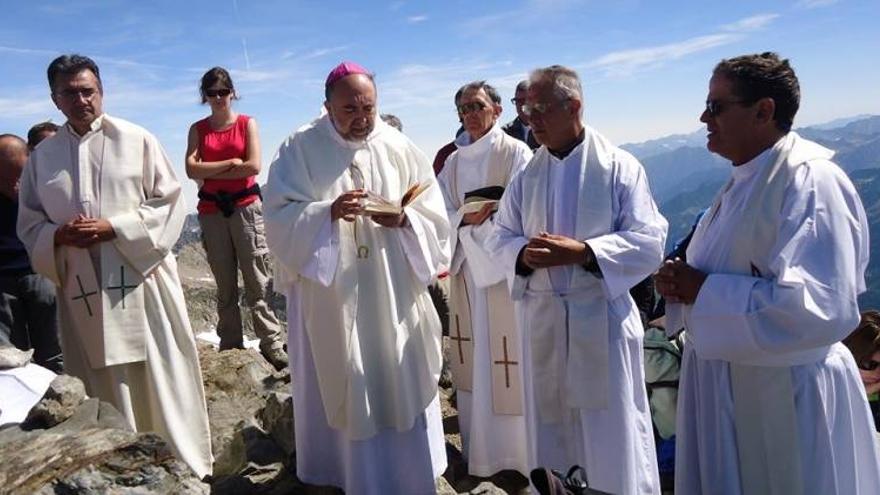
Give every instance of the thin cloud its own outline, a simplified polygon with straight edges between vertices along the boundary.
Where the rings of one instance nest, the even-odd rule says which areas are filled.
[[[158,87],[145,85],[129,80],[121,80],[115,82],[110,90],[106,92],[105,99],[113,110],[119,112],[120,108],[127,112],[148,111],[155,108],[178,109],[184,108],[180,103],[191,102],[198,102],[197,84],[180,84],[168,87]]]
[[[530,8],[553,9],[563,8],[583,4],[587,2],[584,0],[529,0],[528,3]]]
[[[745,38],[748,33],[762,29],[780,16],[777,14],[759,14],[719,27],[720,32],[691,38],[682,41],[655,46],[611,52],[581,66],[585,69],[590,69],[598,71],[607,77],[627,77],[636,73],[656,68],[691,55],[740,41]]]
[[[286,60],[295,57],[299,60],[311,60],[335,53],[341,52],[350,49],[352,45],[342,45],[323,48],[317,48],[301,56],[297,57],[295,52],[286,52],[281,58]]]
[[[761,14],[742,19],[733,23],[725,25],[720,28],[724,31],[733,32],[744,32],[753,31],[761,29],[772,22],[780,16],[777,14],[768,13],[770,14]]]
[[[41,13],[58,16],[74,14],[91,8],[102,7],[102,3],[98,0],[93,0],[89,1],[85,0],[79,0],[76,2],[70,2],[66,4],[62,3],[53,3],[39,6],[38,9]]]
[[[0,98],[0,113],[4,119],[27,118],[33,118],[39,116],[42,118],[53,113],[56,110],[47,94],[41,97],[27,98]]]
[[[249,72],[251,67],[249,54],[246,40],[244,35],[240,36],[246,68]],[[236,23],[240,25],[241,24],[237,0],[232,0],[234,14]]]
[[[663,65],[671,61],[677,60],[689,55],[732,43],[743,38],[743,35],[731,33],[724,33],[697,37],[675,43],[663,45],[609,53],[585,65],[585,69],[596,69],[611,77],[629,76],[634,73]]]
[[[511,63],[507,61],[458,60],[447,64],[412,64],[401,66],[386,77],[382,77],[377,83],[383,108],[387,110],[411,110],[415,108],[428,109],[448,108],[452,112],[452,98],[456,90],[462,85],[474,79],[474,74],[478,74],[495,86],[502,80],[507,84],[507,79],[518,81],[522,74],[510,77],[509,74]]]
[[[512,24],[524,21],[525,10],[511,10],[505,12],[475,17],[464,20],[460,25],[463,32],[468,33],[490,32],[497,28],[509,28]]]
[[[288,78],[290,74],[288,70],[284,69],[270,70],[252,70],[249,68],[245,70],[230,69],[230,74],[235,81],[241,82],[256,83],[276,81]]]
[[[795,5],[801,8],[810,9],[826,7],[839,3],[839,0],[801,0]]]
[[[246,39],[242,35],[241,40],[242,45],[245,64],[245,65],[248,71],[250,71],[251,66],[250,61],[250,59],[248,51]]]
[[[535,25],[537,23],[546,23],[548,19],[563,17],[569,11],[585,3],[585,0],[527,0],[521,7],[507,10],[502,12],[473,17],[462,18],[458,23],[459,31],[469,36],[479,33],[487,34],[501,32],[513,31]]]
[[[98,56],[92,56],[91,58],[97,63],[114,65],[125,68],[135,68],[147,70],[160,70],[164,71],[169,70],[176,70],[177,68],[171,66],[159,64],[145,63],[127,59],[122,59],[110,57]]]
[[[407,17],[407,22],[412,24],[424,22],[424,21],[428,20],[428,16],[426,15],[414,15],[416,16],[411,16]]]
[[[0,46],[0,52],[11,53],[15,54],[28,55],[53,56],[57,56],[60,52],[55,51],[51,50],[37,49],[22,48],[5,46]]]
[[[165,71],[188,70],[200,70],[191,68],[182,68],[159,64],[146,63],[128,59],[124,59],[113,57],[108,57],[97,55],[89,55],[99,66],[110,65],[128,69],[139,69],[145,71]],[[8,53],[20,55],[29,55],[43,57],[50,57],[54,58],[63,53],[61,51],[53,50],[24,48],[7,46],[0,46],[0,53]]]

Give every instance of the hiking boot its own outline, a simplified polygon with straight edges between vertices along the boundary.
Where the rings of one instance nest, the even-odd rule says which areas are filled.
[[[288,357],[284,349],[279,347],[277,348],[272,348],[265,350],[261,350],[261,354],[266,360],[270,364],[278,371],[288,368]]]

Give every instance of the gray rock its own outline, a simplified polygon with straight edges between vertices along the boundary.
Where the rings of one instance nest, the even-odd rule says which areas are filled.
[[[96,398],[91,398],[84,401],[70,418],[49,430],[53,433],[72,433],[89,428],[109,428],[127,430],[131,431],[131,428],[124,416],[119,412],[110,403],[103,402]]]
[[[0,430],[0,446],[6,444],[26,440],[35,437],[46,430],[37,430],[32,432],[21,429],[20,424],[11,423],[3,426]]]
[[[306,493],[310,493],[281,462],[274,463],[267,465],[261,465],[251,462],[244,467],[239,474],[232,476],[225,476],[215,480],[212,484],[212,494],[219,495],[261,494],[270,495],[280,495]]]
[[[254,350],[229,350],[220,352],[208,345],[199,345],[199,351],[212,437],[212,449],[215,457],[214,478],[237,475],[251,462],[264,466],[286,461],[288,457],[285,452],[261,426],[264,422],[257,417],[259,412],[266,408],[267,401],[281,399],[271,399],[275,393],[285,394],[289,392],[289,376],[284,372],[277,372]],[[277,417],[273,424],[279,424],[278,417],[281,413],[273,405],[265,415]]]
[[[257,417],[262,425],[262,429],[269,434],[276,443],[282,450],[287,457],[291,456],[295,450],[295,438],[292,396],[290,394],[274,392],[270,394],[264,407],[257,413]]]
[[[442,364],[440,376],[438,382],[439,387],[449,389],[454,386],[454,382],[449,363],[447,349],[444,349]]]
[[[489,481],[484,481],[474,488],[467,492],[468,494],[473,495],[508,495],[506,491]]]
[[[147,493],[203,494],[209,493],[209,486],[202,483],[186,465],[175,458],[167,444],[155,434],[139,434],[125,430],[90,428],[74,433],[25,432],[26,438],[0,444],[0,485],[5,493],[103,493],[124,494]]]
[[[435,482],[435,488],[438,495],[457,495],[458,493],[449,483],[445,478],[441,476]]]
[[[235,429],[232,439],[215,460],[213,471],[215,477],[230,475],[239,475],[250,464],[258,466],[267,466],[284,461],[286,457],[284,453],[271,437],[251,421],[242,421]]]
[[[23,351],[13,346],[8,345],[0,346],[0,369],[8,369],[21,367],[26,365],[31,361],[34,351],[33,349]]]
[[[32,408],[22,425],[24,430],[51,428],[65,421],[72,416],[86,397],[84,383],[79,379],[69,375],[58,375],[50,384],[42,399]]]

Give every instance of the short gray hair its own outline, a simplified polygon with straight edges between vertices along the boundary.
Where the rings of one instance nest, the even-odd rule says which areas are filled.
[[[383,113],[379,116],[385,123],[397,129],[398,131],[403,132],[403,128],[401,120],[396,115]]]
[[[480,80],[478,81],[473,81],[466,84],[461,87],[456,94],[455,101],[456,106],[458,106],[461,96],[466,92],[471,90],[476,91],[483,89],[492,102],[498,105],[502,104],[500,95],[496,89],[484,80]]]
[[[515,89],[515,92],[523,91],[527,91],[530,85],[529,80],[521,80],[517,85]]]
[[[577,100],[583,104],[583,94],[580,80],[576,72],[569,68],[559,65],[548,66],[550,67],[538,68],[532,71],[529,78],[529,83],[534,84],[540,82],[551,82],[553,91],[559,101],[572,100]]]

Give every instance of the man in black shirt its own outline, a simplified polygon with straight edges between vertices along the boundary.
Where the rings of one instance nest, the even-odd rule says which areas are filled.
[[[526,98],[529,83],[526,79],[517,84],[514,98],[511,99],[511,103],[514,104],[517,113],[517,117],[510,122],[502,126],[502,130],[509,135],[524,142],[533,150],[537,149],[540,145],[535,138],[530,129],[528,117],[523,110]]]
[[[0,345],[13,345],[22,349],[34,348],[34,362],[60,374],[63,368],[62,355],[59,345],[54,286],[43,277],[34,273],[25,248],[18,238],[16,232],[18,209],[18,188],[19,178],[28,158],[28,148],[25,140],[10,134],[1,134],[0,139]]]

